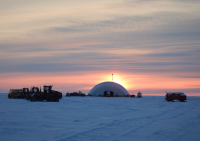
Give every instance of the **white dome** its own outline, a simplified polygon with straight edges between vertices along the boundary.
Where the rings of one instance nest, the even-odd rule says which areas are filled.
[[[109,82],[104,82],[99,84],[95,86],[90,90],[89,95],[96,96],[104,96],[105,91],[109,92],[110,91],[114,92],[114,96],[117,95],[121,96],[125,96],[129,95],[128,91],[121,85],[117,83],[113,82],[111,82],[107,81]]]

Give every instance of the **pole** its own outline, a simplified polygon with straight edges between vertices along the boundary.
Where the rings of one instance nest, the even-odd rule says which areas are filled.
[[[112,75],[112,82],[113,80],[113,73]]]

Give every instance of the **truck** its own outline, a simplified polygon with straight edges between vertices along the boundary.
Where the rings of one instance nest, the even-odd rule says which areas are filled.
[[[168,92],[167,91],[165,100],[169,102],[170,101],[174,102],[176,100],[183,102],[187,100],[187,96],[182,92]]]

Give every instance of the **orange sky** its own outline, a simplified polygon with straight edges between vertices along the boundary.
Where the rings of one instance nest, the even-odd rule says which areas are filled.
[[[55,90],[61,91],[64,93],[68,92],[81,91],[88,93],[93,87],[99,83],[106,81],[112,81],[112,74],[107,74],[99,72],[73,73],[70,74],[66,72],[61,73],[14,73],[0,74],[1,79],[0,84],[1,90],[2,88],[4,92],[8,92],[10,88],[19,88],[35,86],[52,85]],[[166,91],[175,91],[173,90],[184,92],[185,89],[198,89],[199,86],[193,84],[200,84],[200,79],[194,78],[178,78],[160,77],[152,75],[143,75],[125,74],[118,72],[119,73],[114,73],[113,77],[113,81],[118,83],[125,87],[130,94],[136,94],[140,90],[145,95],[165,95]],[[195,96],[199,93],[191,91],[191,92],[187,94],[191,96]],[[157,91],[160,90],[160,92]]]

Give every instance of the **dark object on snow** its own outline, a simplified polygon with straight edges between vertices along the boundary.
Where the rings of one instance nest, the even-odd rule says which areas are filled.
[[[44,91],[42,92],[41,93],[41,88],[39,89],[38,87],[34,87],[34,85],[30,90],[30,92],[28,88],[18,89],[10,89],[10,91],[8,95],[8,98],[15,98],[13,99],[26,98],[27,100],[34,101],[44,101],[42,100],[51,101],[60,101],[58,100],[62,98],[62,93],[54,90],[52,90],[52,85],[48,86],[43,85],[45,86],[43,86]]]
[[[71,96],[78,96],[78,93],[77,92],[73,92],[73,93],[68,94]]]
[[[38,87],[35,87],[33,86],[30,91],[29,95],[27,95],[26,99],[29,100],[30,98],[30,101],[43,101],[43,96],[44,98],[43,92],[42,94]]]
[[[105,97],[113,97],[114,96],[114,92],[112,91],[105,91],[104,94]]]
[[[17,99],[22,98],[21,95],[23,92],[23,90],[21,89],[10,89],[10,91],[8,95],[9,100],[10,98]]]
[[[10,91],[8,95],[8,99],[9,98],[17,99],[26,98],[26,95],[29,94],[29,89],[28,88],[25,88],[21,89],[10,89]]]
[[[187,98],[185,94],[181,92],[168,92],[170,93],[166,93],[166,96],[165,101],[166,99],[169,103],[169,101],[173,101],[173,103],[175,99],[176,100],[183,102],[186,100],[187,100]]]
[[[142,93],[140,91],[137,93],[137,97],[140,98],[142,97]]]
[[[77,92],[70,93],[66,93],[66,96],[86,96],[83,92],[79,91],[79,93]]]
[[[69,98],[70,94],[70,93],[67,92],[66,94],[66,98],[68,96]]]
[[[26,96],[29,95],[30,91],[29,92],[29,88],[23,88],[23,98],[24,98],[28,97]]]
[[[52,85],[48,86],[43,85],[45,86],[43,86],[44,90],[44,100],[55,102],[59,102],[59,99],[63,98],[62,97],[62,93],[57,91],[52,90]]]
[[[59,99],[63,98],[62,97],[62,93],[54,90],[52,90],[52,85],[48,86],[44,85],[43,87],[43,91],[42,93],[40,88],[40,91],[38,87],[32,87],[31,91],[28,97],[26,98],[29,99],[32,101],[41,101],[45,100],[49,102],[49,101],[54,102],[59,102]]]
[[[135,95],[133,94],[131,95],[129,96],[131,97],[135,97]]]

